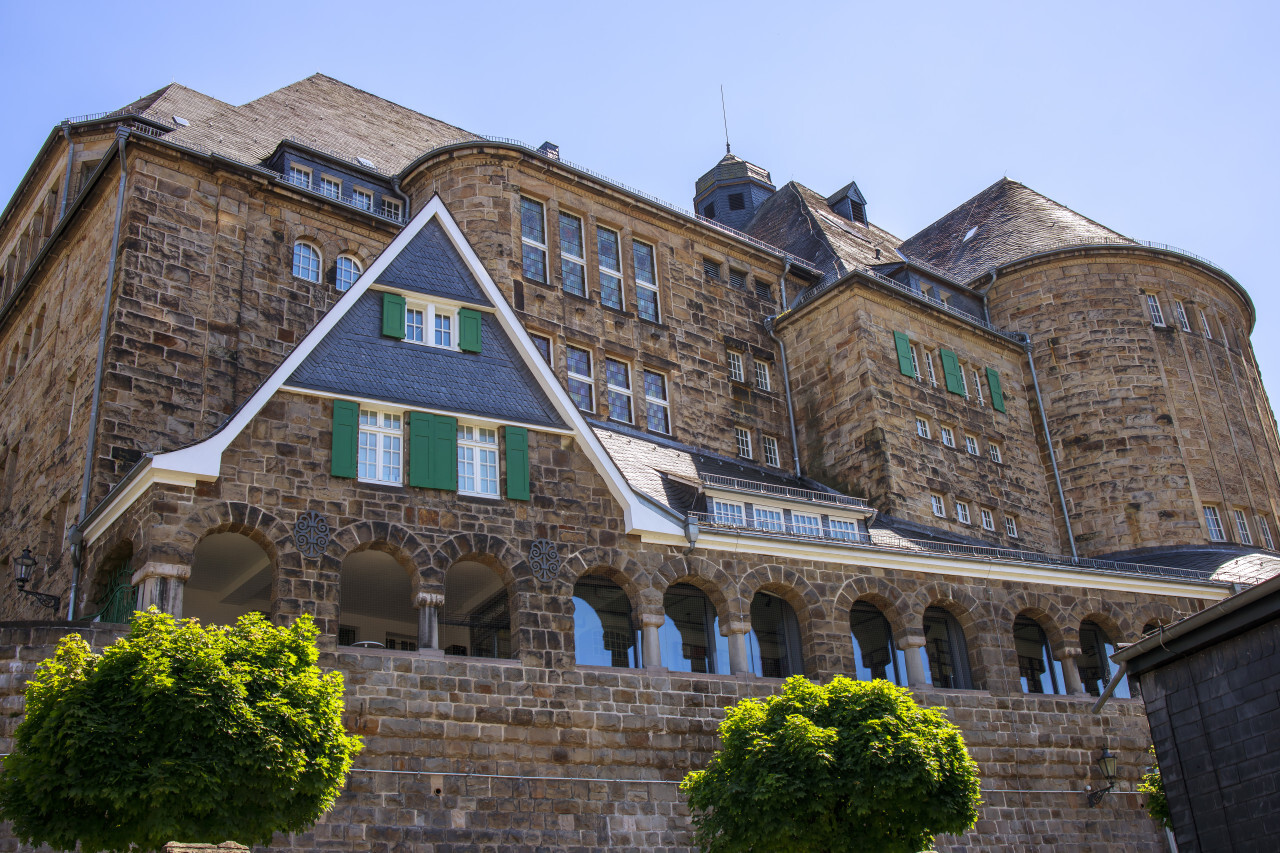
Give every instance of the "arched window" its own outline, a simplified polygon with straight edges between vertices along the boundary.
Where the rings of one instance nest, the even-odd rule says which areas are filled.
[[[631,604],[624,590],[609,579],[597,576],[589,576],[579,579],[574,587],[574,635],[576,664],[638,668],[642,666],[639,631],[633,621]]]
[[[199,618],[205,624],[229,624],[250,611],[269,613],[272,577],[270,558],[260,546],[248,537],[238,533],[216,533],[204,537],[195,548],[191,573],[183,589],[182,616]]]
[[[440,644],[446,654],[490,658],[511,658],[510,614],[507,591],[496,571],[487,566],[474,562],[461,562],[451,567],[446,574],[444,616],[440,623]]]
[[[765,592],[757,592],[753,599],[750,610],[751,630],[748,639],[750,665],[752,673],[759,676],[781,678],[803,673],[798,623],[792,607],[785,600]]]
[[[1115,646],[1103,629],[1093,621],[1084,620],[1080,628],[1081,655],[1078,662],[1080,676],[1085,689],[1094,696],[1100,696],[1114,673],[1114,668],[1109,657],[1116,652]],[[1131,698],[1127,676],[1123,676],[1112,695],[1117,698]]]
[[[926,642],[923,651],[925,659],[925,671],[932,686],[947,688],[970,689],[974,686],[968,663],[967,647],[962,629],[953,615],[942,607],[928,607],[924,613],[923,624]]]
[[[32,351],[38,348],[41,343],[46,316],[46,306],[41,306],[34,324],[31,347]]]
[[[727,638],[720,636],[716,611],[711,601],[700,589],[689,584],[676,584],[669,587],[664,596],[664,610],[666,619],[659,632],[662,664],[670,671],[729,674],[729,659]]]
[[[869,602],[858,601],[850,609],[850,623],[855,655],[856,677],[860,680],[885,679],[900,686],[907,684],[905,654],[894,646],[891,628],[886,618],[878,608]]]
[[[1023,692],[1031,694],[1054,694],[1061,695],[1065,693],[1061,664],[1055,659],[1046,634],[1041,626],[1034,620],[1025,616],[1019,616],[1015,619],[1013,634]]]
[[[338,291],[345,292],[353,285],[362,273],[362,269],[359,263],[354,258],[347,256],[338,256],[336,263],[336,269],[335,284]]]
[[[318,250],[306,242],[299,241],[294,244],[293,261],[293,276],[312,282],[319,282],[321,263],[321,257]]]
[[[413,591],[409,573],[389,554],[375,549],[350,553],[343,561],[340,579],[339,645],[415,651],[418,647],[418,612],[413,605]]]

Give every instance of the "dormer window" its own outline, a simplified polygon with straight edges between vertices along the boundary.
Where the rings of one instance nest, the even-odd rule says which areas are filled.
[[[341,182],[328,176],[321,176],[318,188],[322,195],[332,199],[338,199],[341,194]]]
[[[354,188],[352,192],[352,202],[354,206],[362,210],[368,211],[372,211],[374,196],[372,192],[358,188]]]
[[[294,165],[289,165],[287,177],[290,183],[306,189],[311,189],[312,184],[311,180],[312,176],[311,170],[307,168]]]

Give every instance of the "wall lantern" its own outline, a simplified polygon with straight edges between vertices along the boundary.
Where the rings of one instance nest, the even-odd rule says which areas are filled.
[[[30,580],[32,571],[36,564],[36,560],[32,556],[29,548],[24,548],[20,556],[14,558],[15,570],[15,578],[19,593],[35,598],[42,606],[55,610],[59,608],[61,601],[60,596],[28,590],[25,587]]]
[[[1115,788],[1117,771],[1117,757],[1104,746],[1101,756],[1097,759],[1097,765],[1107,782],[1107,786],[1088,793],[1088,802],[1091,807],[1097,806],[1104,797]]]

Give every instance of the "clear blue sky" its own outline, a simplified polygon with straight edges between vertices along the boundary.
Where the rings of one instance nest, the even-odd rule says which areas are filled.
[[[770,170],[777,184],[794,179],[826,194],[856,178],[874,221],[904,239],[1006,174],[1128,236],[1170,243],[1214,260],[1250,290],[1261,319],[1252,339],[1272,394],[1280,393],[1280,292],[1274,283],[1280,118],[1280,5],[1272,3],[825,3],[429,3],[30,3],[0,0],[0,31],[8,36],[0,61],[6,131],[0,138],[0,195],[7,200],[52,126],[66,116],[116,108],[173,80],[231,103],[241,103],[318,71],[474,132],[559,143],[563,157],[687,208],[695,179],[724,153],[719,88],[724,83],[734,152]]]

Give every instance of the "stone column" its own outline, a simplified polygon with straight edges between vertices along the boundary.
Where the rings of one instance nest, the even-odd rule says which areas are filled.
[[[191,570],[189,566],[155,562],[148,562],[135,571],[131,578],[131,584],[138,588],[136,609],[144,610],[153,605],[164,612],[180,618],[183,614],[183,595],[185,583],[190,578]]]
[[[414,604],[419,610],[418,646],[420,650],[433,649],[439,649],[439,611],[444,603],[443,595],[423,592],[419,592],[415,597]]]
[[[728,641],[730,672],[734,675],[740,675],[751,674],[746,635],[752,630],[749,621],[737,620],[731,620],[724,623],[722,630]]]
[[[642,649],[644,669],[659,669],[663,667],[661,656],[659,633],[659,629],[665,622],[665,615],[661,614],[646,613],[641,615]]]
[[[918,635],[907,635],[897,640],[897,645],[904,653],[908,686],[913,687],[924,687],[929,686],[929,681],[921,651],[925,645],[925,637]]]
[[[1079,672],[1078,659],[1082,650],[1078,648],[1067,648],[1061,652],[1061,662],[1064,679],[1064,687],[1067,695],[1081,695],[1086,694]]]

